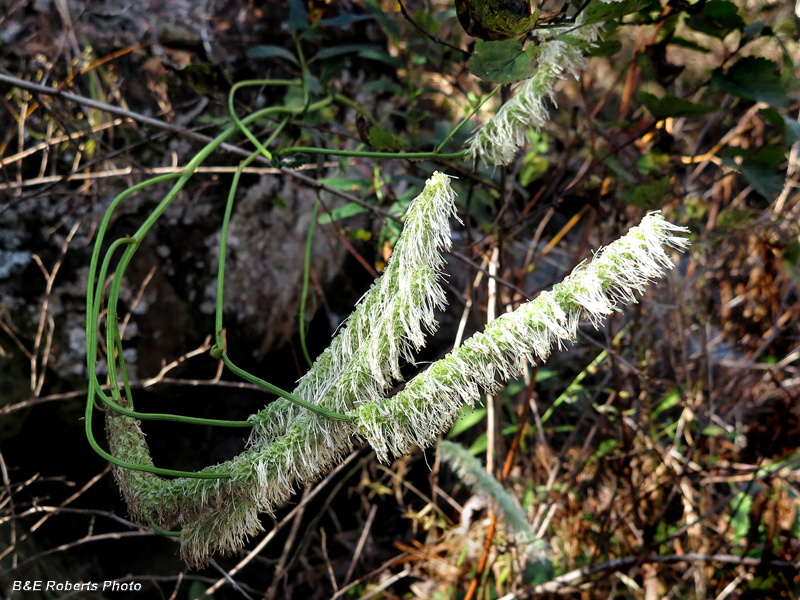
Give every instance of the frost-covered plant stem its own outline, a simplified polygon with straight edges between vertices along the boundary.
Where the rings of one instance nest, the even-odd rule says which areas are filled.
[[[357,409],[358,432],[372,445],[381,460],[388,460],[390,454],[404,455],[415,445],[425,447],[434,443],[439,434],[449,429],[465,405],[472,406],[481,398],[481,391],[493,393],[499,390],[504,382],[520,374],[527,361],[546,360],[554,345],[562,346],[575,340],[580,319],[585,314],[593,325],[598,326],[606,316],[619,309],[619,305],[636,302],[635,292],[642,293],[647,285],[673,266],[663,246],[681,249],[688,245],[686,238],[674,235],[687,230],[668,223],[659,213],[651,213],[623,237],[597,253],[591,262],[580,265],[565,280],[514,311],[503,315],[408,383],[402,391],[387,400],[365,403]]]
[[[539,66],[533,76],[522,83],[513,97],[501,107],[491,120],[476,131],[468,143],[468,155],[474,159],[479,158],[487,164],[495,166],[507,165],[513,160],[519,148],[525,145],[528,131],[532,128],[541,129],[548,121],[547,99],[555,103],[553,88],[556,82],[570,72],[575,77],[584,64],[583,52],[597,40],[598,25],[583,25],[579,22],[575,28],[562,28],[531,32],[540,46]]]
[[[228,473],[228,479],[177,478],[169,481],[153,474],[118,470],[117,475],[135,519],[167,528],[182,523],[181,555],[191,567],[204,565],[215,551],[232,552],[262,528],[257,513],[271,511],[288,500],[297,485],[309,484],[331,470],[359,439],[369,441],[382,461],[409,452],[413,444],[425,447],[435,442],[437,435],[450,427],[464,405],[474,405],[483,391],[494,392],[506,381],[520,373],[527,361],[546,359],[553,345],[573,341],[583,313],[596,326],[620,304],[635,302],[635,294],[673,265],[663,247],[684,248],[688,242],[675,234],[682,231],[654,212],[555,287],[512,313],[505,314],[409,382],[403,390],[391,398],[384,398],[391,382],[400,378],[399,359],[413,361],[413,354],[424,342],[424,329],[435,329],[434,308],[444,306],[444,296],[437,279],[444,262],[439,251],[450,245],[449,218],[454,215],[454,195],[447,177],[438,173],[429,179],[423,192],[412,204],[405,228],[383,277],[369,290],[329,348],[300,383],[294,393],[354,418],[350,421],[335,420],[276,402],[249,419],[255,426],[248,449],[232,460],[205,469],[203,473]],[[148,464],[149,453],[137,420],[110,412],[106,421],[117,455],[136,464]]]

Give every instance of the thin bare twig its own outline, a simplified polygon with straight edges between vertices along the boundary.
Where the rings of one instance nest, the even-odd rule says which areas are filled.
[[[19,88],[43,94],[57,97],[89,107],[93,108],[174,133],[181,136],[205,143],[212,142],[212,138],[185,128],[112,105],[51,87],[38,84],[0,72],[0,81]],[[220,149],[242,156],[249,157],[251,152],[228,143],[222,143]],[[260,157],[256,160],[266,161]],[[20,178],[17,183],[22,183]],[[20,147],[20,152],[24,151]]]
[[[326,476],[308,495],[304,500],[290,511],[256,546],[252,551],[234,567],[227,572],[232,577],[259,555],[259,554],[286,524],[298,515],[305,507],[325,486],[330,481],[354,461],[361,451],[357,450],[352,453],[337,467]],[[221,578],[206,590],[203,597],[208,597],[225,584],[227,578]]]
[[[342,585],[347,585],[352,577],[357,564],[368,536],[377,511],[377,505],[373,504],[370,508],[364,527],[361,534],[354,554]]]
[[[632,556],[616,559],[579,568],[557,577],[546,583],[505,595],[498,600],[517,600],[545,593],[554,593],[575,591],[571,585],[589,576],[603,571],[616,570],[637,564],[656,563],[662,564],[704,562],[711,562],[752,566],[767,565],[777,568],[800,569],[800,563],[776,560],[764,561],[760,558],[746,557],[730,554],[716,554],[688,553],[680,555],[663,556],[655,555],[647,557]]]

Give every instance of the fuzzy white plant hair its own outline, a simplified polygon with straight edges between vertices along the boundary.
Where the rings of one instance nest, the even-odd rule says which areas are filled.
[[[203,566],[214,552],[233,552],[262,528],[257,514],[270,511],[288,501],[296,486],[310,484],[332,469],[353,447],[355,440],[367,439],[382,460],[388,460],[389,453],[405,454],[413,444],[428,446],[455,421],[463,404],[472,405],[479,397],[479,390],[496,391],[500,386],[495,377],[507,380],[520,372],[526,360],[547,358],[552,344],[574,339],[581,313],[585,310],[595,326],[620,303],[635,301],[634,294],[672,265],[662,246],[683,247],[687,242],[673,234],[683,230],[667,223],[658,213],[651,215],[552,290],[495,321],[407,384],[404,390],[389,399],[384,397],[392,380],[400,380],[400,358],[413,362],[413,353],[424,344],[425,329],[435,329],[434,308],[443,308],[445,299],[438,282],[444,261],[439,252],[450,245],[449,218],[455,215],[455,196],[447,176],[435,173],[411,205],[405,227],[385,272],[358,304],[352,316],[294,392],[308,400],[353,417],[353,421],[333,420],[277,402],[250,418],[255,428],[247,449],[236,458],[203,470],[210,473],[232,473],[230,479],[163,479],[149,473],[132,472],[116,473],[134,519],[164,527],[182,524],[181,555],[190,566]],[[143,465],[152,465],[143,434],[135,420],[109,412],[106,423],[119,458]]]
[[[447,300],[439,281],[441,270],[445,263],[441,251],[451,247],[450,217],[457,219],[454,193],[447,175],[436,172],[427,181],[422,192],[409,206],[403,229],[383,274],[360,300],[330,345],[315,361],[312,367],[300,380],[294,393],[308,402],[342,413],[352,410],[360,402],[380,400],[395,381],[401,379],[400,366],[401,360],[414,364],[414,354],[425,345],[425,332],[436,332],[435,309],[444,309]],[[268,444],[305,410],[282,398],[249,419],[254,425],[249,444],[256,446]],[[315,415],[309,420],[333,435],[332,429],[340,429],[345,436],[353,430],[346,422],[333,423]]]
[[[620,309],[621,304],[636,302],[636,294],[674,265],[664,247],[683,249],[688,245],[687,238],[675,235],[688,231],[664,221],[660,213],[651,213],[623,237],[598,252],[590,262],[579,265],[565,280],[514,311],[503,315],[409,382],[402,391],[386,401],[365,403],[357,409],[359,433],[372,445],[381,460],[388,461],[390,454],[405,455],[414,445],[425,447],[435,443],[438,435],[450,428],[465,405],[472,406],[480,400],[482,391],[493,394],[502,387],[501,383],[519,375],[527,362],[547,360],[553,346],[575,341],[580,318],[585,314],[594,326],[598,327],[606,316]]]
[[[168,481],[147,473],[122,472],[118,475],[132,514],[144,522],[153,522],[162,526],[179,520],[183,525],[181,555],[188,564],[201,567],[215,551],[232,552],[239,548],[247,537],[261,531],[258,512],[268,512],[289,500],[295,486],[311,483],[333,467],[353,446],[355,427],[352,421],[329,420],[280,398],[249,419],[254,424],[246,450],[236,458],[206,470],[233,473],[233,478],[224,480],[177,479]],[[299,383],[294,393],[307,401],[341,413],[351,413],[360,403],[381,400],[394,381],[401,379],[400,360],[413,363],[415,354],[425,345],[425,334],[436,330],[435,309],[443,309],[447,300],[439,282],[440,272],[445,263],[441,251],[451,247],[450,217],[456,218],[455,195],[448,176],[437,172],[428,179],[422,192],[410,204],[402,233],[381,277],[362,298],[333,341]],[[108,417],[110,431],[126,433],[126,444],[117,444],[121,458],[132,457],[137,464],[147,464],[143,457],[149,457],[143,434],[134,420],[116,415]]]
[[[438,444],[441,459],[448,464],[464,483],[480,496],[489,498],[495,502],[498,512],[503,516],[510,533],[520,550],[520,556],[524,563],[539,562],[542,569],[549,570],[549,561],[546,554],[547,545],[544,540],[537,539],[528,522],[525,513],[512,496],[500,483],[496,478],[485,470],[477,458],[470,453],[464,446],[443,439]]]
[[[539,65],[534,75],[519,86],[515,95],[501,107],[491,120],[477,130],[468,142],[467,151],[472,159],[479,158],[486,164],[497,166],[507,165],[513,160],[517,152],[527,141],[527,134],[530,129],[541,129],[549,119],[547,104],[548,99],[555,104],[553,88],[556,82],[568,73],[576,77],[584,65],[583,52],[597,40],[599,25],[582,25],[579,17],[576,29],[556,28],[548,30],[535,30],[530,34],[540,45]],[[608,3],[620,0],[595,0]]]

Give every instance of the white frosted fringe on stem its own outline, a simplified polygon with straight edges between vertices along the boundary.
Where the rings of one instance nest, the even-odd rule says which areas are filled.
[[[450,218],[456,218],[455,195],[447,175],[437,172],[427,180],[423,192],[410,204],[402,233],[384,272],[359,302],[330,345],[317,359],[308,373],[301,378],[294,393],[307,401],[341,413],[350,411],[360,402],[379,400],[395,381],[401,379],[400,359],[413,364],[414,354],[425,345],[425,332],[436,331],[435,309],[444,309],[446,297],[439,283],[439,274],[445,263],[440,251],[451,248]],[[305,410],[284,399],[279,399],[249,419],[254,425],[250,441],[252,445],[268,444]],[[338,428],[348,438],[353,428],[346,423],[338,422]]]
[[[462,407],[479,400],[481,388],[492,393],[501,387],[496,378],[507,380],[519,373],[527,360],[547,358],[552,344],[573,340],[583,310],[596,326],[621,303],[635,302],[635,294],[673,265],[663,247],[684,248],[689,242],[674,234],[687,231],[668,223],[658,213],[647,215],[640,225],[596,255],[589,264],[579,266],[564,282],[513,312],[502,316],[407,384],[405,389],[390,399],[383,399],[386,381],[399,375],[391,365],[422,343],[422,331],[411,324],[413,317],[432,327],[434,306],[439,306],[438,296],[421,288],[437,280],[419,272],[441,267],[442,257],[432,259],[430,253],[450,240],[447,219],[452,213],[453,194],[446,176],[436,174],[419,198],[413,214],[437,216],[428,222],[409,218],[403,237],[392,258],[401,264],[386,272],[359,304],[365,316],[352,319],[337,339],[349,340],[349,350],[334,348],[334,354],[347,352],[348,359],[331,356],[325,370],[332,382],[325,390],[325,394],[339,393],[342,405],[328,406],[354,415],[356,422],[329,420],[307,411],[296,411],[294,420],[267,442],[259,438],[235,459],[207,468],[205,472],[232,472],[233,478],[220,480],[181,479],[167,480],[147,475],[129,481],[139,514],[162,527],[182,523],[181,555],[190,566],[203,566],[214,552],[231,553],[242,546],[247,537],[261,530],[258,513],[270,512],[290,499],[296,485],[306,485],[326,474],[352,449],[355,436],[368,440],[381,460],[408,452],[412,445],[428,446],[453,423]],[[124,431],[132,452],[147,452],[141,431],[134,427]],[[391,307],[392,313],[383,316],[372,311],[371,306]],[[378,351],[383,359],[371,362],[368,350]],[[409,236],[420,236],[426,242],[416,245]],[[364,386],[369,392],[362,396],[356,386]]]
[[[373,447],[380,460],[388,462],[390,454],[400,456],[408,453],[413,445],[426,447],[436,442],[437,436],[450,428],[464,405],[472,406],[480,400],[482,391],[495,394],[502,386],[497,380],[507,381],[519,375],[527,362],[547,360],[554,344],[563,347],[566,342],[574,342],[580,318],[585,313],[595,328],[621,304],[636,302],[636,293],[643,293],[646,286],[674,266],[663,246],[679,249],[688,247],[688,240],[674,234],[687,233],[686,229],[669,224],[659,213],[651,213],[623,237],[597,253],[591,262],[579,265],[563,282],[512,312],[502,316],[409,382],[403,390],[388,400],[364,404],[356,410],[358,431]]]
[[[528,522],[524,511],[519,507],[510,493],[490,474],[486,471],[478,460],[463,445],[443,440],[438,443],[441,458],[455,471],[458,476],[480,496],[491,498],[497,505],[498,512],[502,514],[509,529],[521,550],[521,556],[525,562],[538,561],[544,563],[548,562],[545,554],[546,550],[546,542],[537,539]]]
[[[447,299],[438,281],[445,262],[440,251],[451,248],[450,217],[457,218],[454,193],[448,176],[437,172],[428,179],[423,192],[410,204],[402,233],[384,272],[364,296],[332,342],[293,392],[306,400],[341,413],[351,412],[360,403],[380,400],[395,380],[401,379],[400,359],[410,362],[425,343],[425,331],[436,331],[435,309],[443,309]],[[257,513],[268,512],[289,500],[296,484],[307,485],[320,477],[351,451],[355,427],[351,421],[330,420],[280,399],[249,419],[254,424],[247,450],[234,459],[205,470],[234,473],[233,479],[215,480],[150,478],[151,492],[139,513],[153,515],[156,524],[164,524],[150,504],[157,504],[159,496],[173,500],[183,524],[181,555],[188,564],[201,567],[215,551],[230,553],[242,546],[246,538],[261,530]],[[146,451],[143,437],[136,442]]]
[[[575,77],[584,64],[582,52],[594,42],[597,36],[597,26],[588,26],[573,30],[558,29],[543,33],[533,31],[534,35],[549,36],[541,40],[541,53],[539,57],[539,67],[533,76],[522,83],[516,95],[504,104],[489,122],[478,129],[468,142],[468,152],[471,159],[480,158],[484,163],[496,166],[507,165],[513,160],[519,148],[526,144],[529,128],[541,129],[549,119],[546,101],[549,97],[553,102],[553,87],[558,79],[563,78],[567,72]]]

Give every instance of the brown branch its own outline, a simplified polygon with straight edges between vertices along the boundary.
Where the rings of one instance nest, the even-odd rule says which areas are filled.
[[[198,133],[192,130],[131,111],[103,102],[47,86],[41,85],[0,72],[0,82],[31,91],[57,97],[89,107],[93,108],[148,125],[191,139],[205,143],[212,142],[213,138]],[[223,143],[219,147],[224,150],[242,156],[249,157],[251,152],[228,143]],[[261,156],[257,160],[266,161]]]

